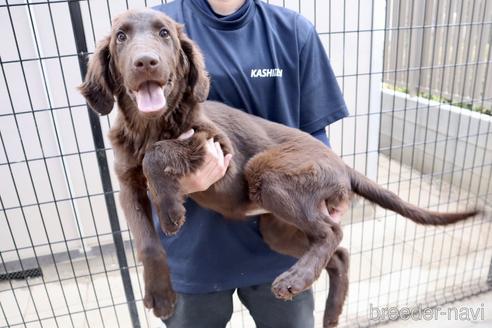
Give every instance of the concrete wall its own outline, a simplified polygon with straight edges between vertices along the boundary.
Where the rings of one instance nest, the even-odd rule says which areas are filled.
[[[417,97],[412,97],[407,94],[385,90],[383,93],[381,129],[380,134],[380,152],[404,163],[426,174],[433,174],[456,186],[472,192],[485,200],[492,192],[492,117],[464,109]]]

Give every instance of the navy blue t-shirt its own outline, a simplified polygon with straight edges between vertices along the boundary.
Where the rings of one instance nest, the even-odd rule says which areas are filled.
[[[155,7],[179,22],[185,24],[186,32],[199,46],[204,54],[206,66],[211,78],[210,100],[216,100],[258,116],[306,131],[327,142],[324,132],[324,127],[348,115],[344,100],[321,42],[312,24],[298,13],[257,0],[246,0],[245,4],[232,15],[223,17],[214,13],[205,0],[177,0],[168,4]],[[274,278],[294,264],[296,259],[273,252],[262,239],[258,226],[258,216],[245,221],[226,220],[220,214],[200,207],[189,199],[186,203],[186,221],[176,236],[168,237],[163,234],[154,211],[153,216],[168,256],[173,286],[178,293],[206,293],[272,282]]]

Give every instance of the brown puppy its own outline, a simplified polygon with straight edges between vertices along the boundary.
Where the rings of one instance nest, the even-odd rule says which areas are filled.
[[[201,54],[194,44],[184,33],[182,27],[160,12],[149,10],[127,11],[114,20],[112,33],[100,43],[90,62],[87,77],[80,89],[91,107],[101,114],[108,114],[113,108],[115,97],[119,108],[118,116],[110,134],[115,156],[115,165],[121,188],[120,200],[131,231],[135,239],[139,256],[144,265],[145,305],[153,309],[156,316],[165,318],[172,314],[175,302],[164,252],[152,224],[147,189],[156,207],[162,228],[167,233],[175,233],[185,220],[184,196],[180,187],[180,178],[195,171],[203,162],[205,140],[212,138],[220,143],[224,152],[235,154],[224,178],[205,191],[189,195],[199,204],[231,218],[243,218],[254,212],[263,211],[260,226],[264,239],[274,250],[300,258],[298,262],[274,281],[272,291],[278,298],[289,299],[310,287],[325,268],[330,276],[330,290],[325,310],[324,327],[336,326],[347,291],[348,256],[345,250],[337,248],[343,235],[339,225],[319,209],[323,201],[330,208],[350,199],[353,192],[421,224],[445,225],[473,216],[477,211],[453,214],[433,213],[408,204],[345,165],[341,159],[321,143],[306,133],[258,118],[216,102],[206,102],[209,82]],[[178,140],[178,136],[192,128],[196,132],[190,139]]]

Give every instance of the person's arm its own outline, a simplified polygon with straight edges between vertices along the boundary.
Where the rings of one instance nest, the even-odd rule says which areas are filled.
[[[302,26],[303,35],[306,35],[304,42],[300,43],[299,76],[300,97],[299,116],[300,117],[299,128],[304,131],[311,134],[316,133],[340,119],[348,116],[348,111],[334,72],[321,41],[313,26],[300,17],[301,20],[299,25]]]

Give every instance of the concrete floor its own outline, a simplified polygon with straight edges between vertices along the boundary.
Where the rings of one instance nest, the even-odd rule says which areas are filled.
[[[444,305],[439,311],[439,315],[434,317],[430,320],[399,320],[380,326],[387,328],[442,328],[443,326],[457,328],[488,328],[492,327],[492,292],[488,292],[483,294],[468,298],[464,300]],[[462,320],[460,320],[460,313],[463,315]],[[457,310],[462,312],[456,312],[456,308]]]
[[[356,217],[361,214],[360,208],[345,217],[343,245],[351,251],[350,289],[340,326],[359,326],[376,325],[378,321],[370,320],[371,309],[414,307],[418,304],[422,307],[445,303],[487,290],[486,280],[492,257],[492,221],[481,217],[446,228],[424,227],[418,226],[401,217],[372,206],[364,208],[365,204],[361,203],[365,218]],[[130,318],[118,267],[113,250],[109,248],[102,257],[92,253],[87,259],[79,257],[71,262],[60,260],[43,266],[44,279],[36,278],[25,281],[0,282],[0,327],[42,327],[69,327],[130,327]],[[421,180],[419,174],[381,155],[378,181],[414,204],[441,210],[452,210],[472,205],[477,199],[472,195],[437,180],[431,181],[426,177]],[[466,321],[446,320],[442,317],[434,321],[402,320],[390,323],[385,327],[435,327],[444,325],[448,327],[491,327],[492,293],[488,292],[459,302],[457,306],[479,308],[483,302],[484,320]],[[158,327],[162,324],[143,308],[141,300],[142,290],[141,267],[136,271],[132,249],[128,248],[129,265],[142,326]],[[233,318],[227,328],[254,327],[254,323],[245,309],[235,297]],[[324,274],[315,284],[317,327],[320,327],[328,282]]]

